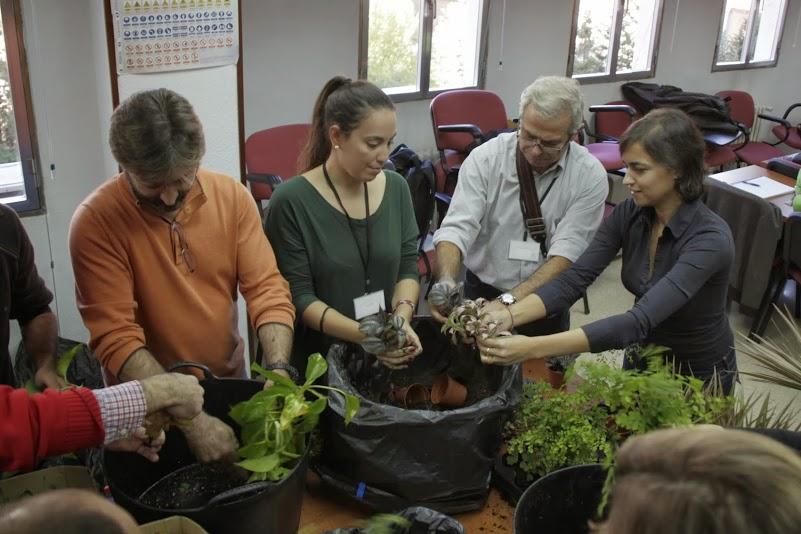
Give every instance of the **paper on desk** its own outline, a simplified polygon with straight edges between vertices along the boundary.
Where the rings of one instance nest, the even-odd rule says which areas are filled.
[[[763,176],[732,184],[733,186],[762,198],[771,198],[794,192],[794,188],[781,183],[766,176]]]

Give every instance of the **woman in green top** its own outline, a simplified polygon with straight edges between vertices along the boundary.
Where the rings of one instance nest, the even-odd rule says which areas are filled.
[[[301,158],[302,174],[280,185],[270,199],[265,229],[278,259],[279,269],[289,282],[299,321],[296,330],[293,363],[302,370],[309,353],[326,351],[334,339],[358,343],[364,338],[356,318],[373,307],[354,300],[363,297],[373,306],[380,300],[383,308],[403,317],[407,341],[403,348],[377,355],[378,359],[391,368],[404,368],[422,350],[417,336],[408,324],[416,307],[419,290],[417,263],[417,229],[408,185],[400,175],[383,169],[396,133],[395,107],[388,96],[370,82],[334,77],[326,83],[315,104],[310,136]]]

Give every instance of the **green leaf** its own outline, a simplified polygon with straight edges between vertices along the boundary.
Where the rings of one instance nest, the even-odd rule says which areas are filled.
[[[37,387],[33,378],[32,378],[25,382],[24,387],[30,394],[33,394],[42,392],[42,391],[38,386]]]
[[[308,413],[309,405],[303,398],[295,395],[287,396],[283,410],[280,417],[280,424],[282,429],[286,429],[291,426],[295,419]]]
[[[328,367],[327,363],[320,353],[316,353],[309,356],[305,376],[306,380],[305,383],[307,386],[315,382],[318,378],[326,373]]]
[[[272,371],[268,371],[263,368],[257,363],[253,362],[250,370],[257,373],[267,380],[272,380],[274,383],[283,385],[288,387],[292,389],[297,389],[298,387],[293,381],[283,376]]]
[[[241,458],[250,459],[255,459],[266,455],[268,446],[268,444],[265,440],[260,442],[254,442],[239,448],[237,452]]]
[[[321,397],[312,402],[309,407],[308,413],[311,414],[318,415],[322,413],[325,409],[327,405],[327,397]]]
[[[345,401],[345,425],[349,424],[358,412],[360,405],[360,401],[358,397],[349,394],[343,393]]]
[[[260,473],[268,473],[280,465],[280,459],[278,454],[272,454],[270,455],[252,459],[245,459],[235,464],[249,471]]]
[[[76,345],[59,357],[56,366],[56,371],[58,375],[66,381],[67,381],[67,372],[70,365],[81,349],[82,345],[77,343]]]

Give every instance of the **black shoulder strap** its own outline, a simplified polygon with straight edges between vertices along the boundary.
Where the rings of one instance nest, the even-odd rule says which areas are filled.
[[[520,189],[520,202],[526,229],[532,239],[544,246],[546,239],[546,226],[541,211],[533,174],[529,165],[519,147],[517,147],[516,154],[516,166]]]

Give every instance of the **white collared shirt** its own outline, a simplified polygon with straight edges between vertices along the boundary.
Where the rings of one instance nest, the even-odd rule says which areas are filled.
[[[510,290],[528,278],[540,266],[538,262],[509,259],[509,248],[511,240],[522,240],[526,234],[519,198],[519,185],[515,161],[517,138],[515,133],[504,133],[474,149],[462,165],[453,198],[443,223],[434,236],[434,244],[447,240],[460,249],[465,265],[485,283],[504,291]],[[608,193],[607,175],[601,163],[582,146],[571,142],[558,161],[543,174],[535,176],[535,183],[547,232],[546,248],[549,256],[561,256],[574,262],[589,244],[602,219],[604,203]],[[542,196],[554,180],[553,186],[543,202]]]

